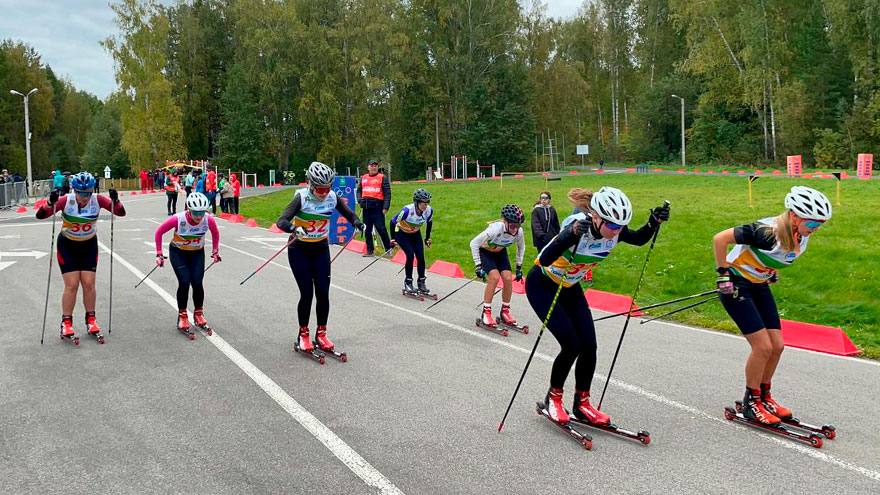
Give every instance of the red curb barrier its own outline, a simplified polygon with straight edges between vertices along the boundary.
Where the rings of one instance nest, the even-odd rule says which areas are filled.
[[[367,247],[365,241],[354,239],[347,244],[346,249],[353,252],[361,254],[365,254],[367,251]]]
[[[26,207],[22,206],[21,206],[15,211],[18,213],[25,213],[28,211]]]
[[[464,273],[459,264],[441,260],[437,260],[432,264],[428,270],[429,272],[440,275],[453,278],[466,278]]]
[[[257,221],[253,218],[249,218],[248,220],[247,218],[246,225],[249,227],[257,227]]]
[[[284,231],[277,227],[277,226],[274,222],[268,230],[271,232],[276,233],[284,233]]]
[[[392,258],[391,261],[401,265],[405,264],[406,258],[405,254],[403,250],[399,250]],[[417,259],[414,259],[413,266],[418,266],[418,262]]]
[[[593,308],[612,313],[616,313],[625,312],[629,310],[632,304],[632,297],[593,289],[588,289],[585,293],[589,306]],[[638,309],[638,305],[633,305],[633,316],[640,316],[643,314]]]
[[[573,170],[569,171],[569,174],[572,175],[577,175],[578,173],[578,171],[576,170]]]
[[[843,356],[855,356],[861,354],[860,350],[854,345],[847,335],[841,328],[809,323],[800,322],[782,319],[781,322],[783,339],[786,346],[799,348]]]

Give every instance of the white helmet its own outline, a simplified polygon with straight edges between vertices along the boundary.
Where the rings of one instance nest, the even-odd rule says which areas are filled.
[[[334,178],[336,174],[335,171],[325,164],[316,161],[311,163],[306,172],[306,176],[310,184],[320,186],[331,186]]]
[[[197,192],[193,192],[189,194],[186,200],[186,208],[192,211],[206,211],[210,208],[210,204],[208,199],[203,193]]]
[[[794,186],[785,198],[785,207],[793,212],[799,217],[803,219],[827,221],[832,215],[832,207],[827,197],[822,193],[812,188],[801,186]]]
[[[628,198],[621,190],[611,187],[601,187],[599,191],[593,194],[590,204],[591,209],[597,213],[601,218],[609,222],[622,226],[626,225],[631,221],[633,214],[632,204]]]

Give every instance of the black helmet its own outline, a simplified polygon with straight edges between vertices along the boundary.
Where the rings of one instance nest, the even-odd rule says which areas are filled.
[[[419,188],[414,191],[413,196],[413,202],[417,202],[430,203],[432,196],[429,192],[422,188]]]
[[[506,220],[510,223],[523,224],[525,217],[523,210],[515,204],[508,204],[503,207],[501,211],[502,218]]]

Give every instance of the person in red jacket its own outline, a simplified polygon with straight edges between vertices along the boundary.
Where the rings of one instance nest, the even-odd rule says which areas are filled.
[[[141,169],[139,174],[140,178],[140,182],[141,190],[142,193],[146,193],[147,187],[147,174],[145,170]]]
[[[375,227],[383,243],[383,251],[387,251],[391,246],[390,238],[385,227],[385,216],[391,204],[391,187],[388,177],[378,171],[378,160],[371,160],[368,165],[368,173],[362,176],[356,188],[357,201],[361,208],[366,231],[365,232],[367,250],[365,257],[374,255],[373,227]]]
[[[230,182],[232,189],[233,193],[231,213],[236,215],[239,214],[239,201],[241,186],[236,174],[232,173],[230,177]]]
[[[210,203],[213,214],[216,214],[216,196],[218,191],[217,182],[217,178],[215,170],[209,170],[206,176],[205,187],[206,195]]]

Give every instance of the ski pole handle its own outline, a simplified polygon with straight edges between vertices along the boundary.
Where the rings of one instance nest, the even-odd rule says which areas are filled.
[[[296,241],[297,237],[293,235],[288,242],[268,259],[261,264],[257,269],[240,282],[240,285],[242,285],[259,272],[263,268],[280,254],[292,244]]]
[[[159,265],[157,264],[134,286],[135,289],[139,287],[143,282],[149,278],[152,273],[158,268],[159,268]],[[163,259],[167,259],[167,257],[163,256]]]

